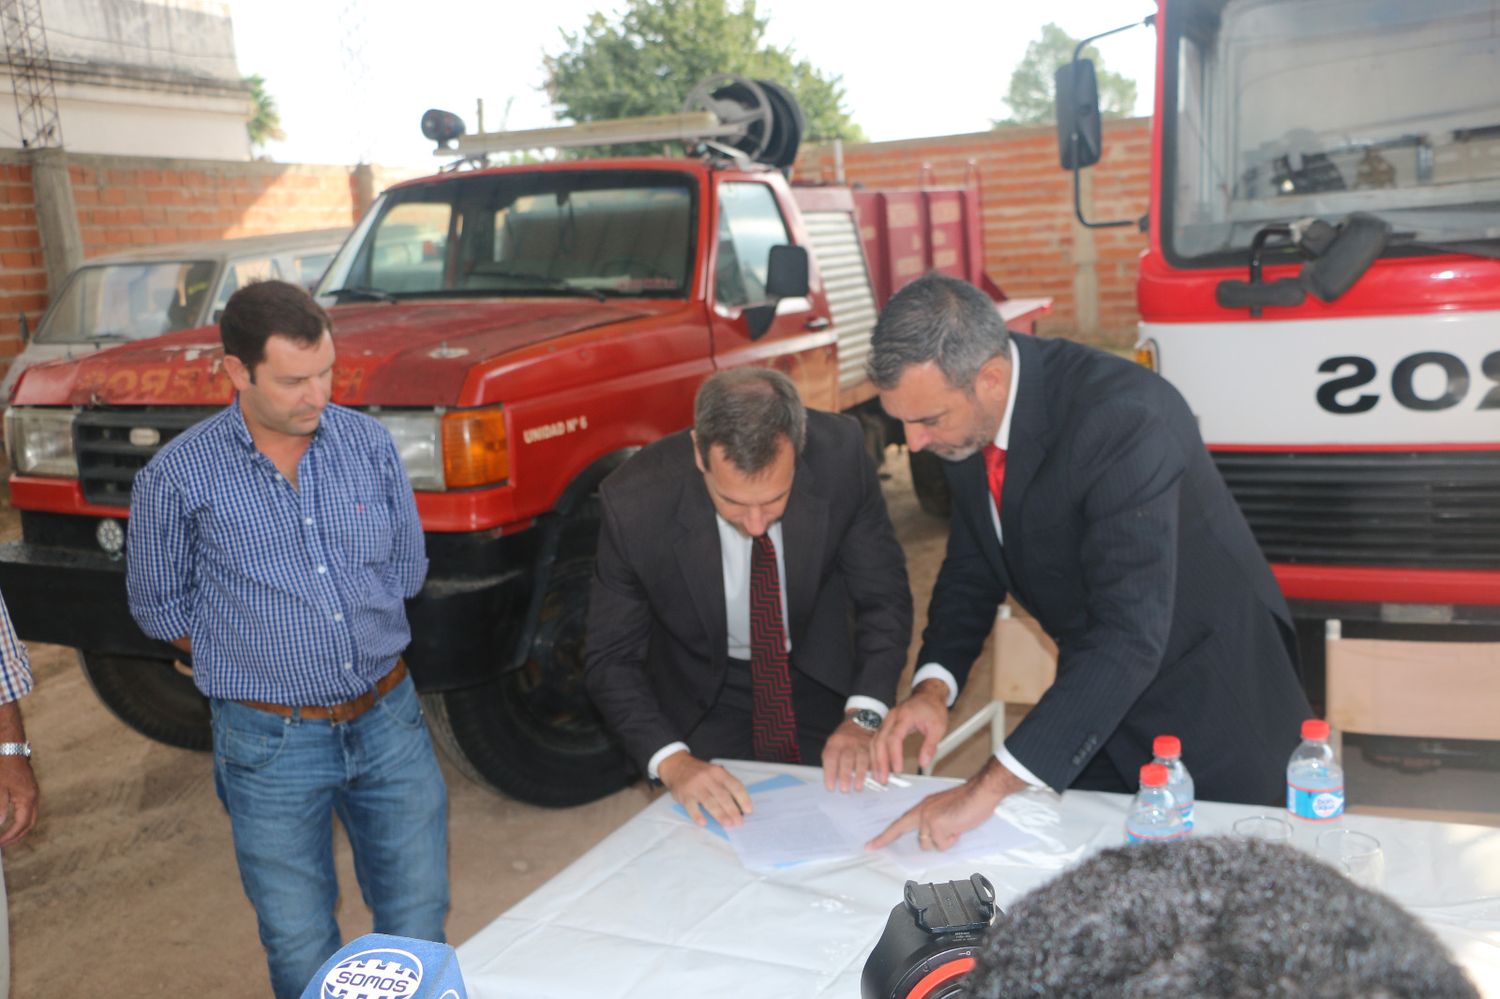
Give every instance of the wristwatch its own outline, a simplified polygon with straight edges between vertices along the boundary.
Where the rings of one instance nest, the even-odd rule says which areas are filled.
[[[0,743],[0,756],[19,756],[28,758],[32,756],[32,751],[29,741],[27,742],[6,742]]]
[[[883,720],[879,713],[871,709],[862,708],[855,711],[849,718],[855,725],[868,732],[876,732],[880,727]]]

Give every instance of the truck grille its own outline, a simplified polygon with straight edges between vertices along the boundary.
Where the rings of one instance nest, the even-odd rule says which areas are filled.
[[[1304,563],[1484,570],[1500,568],[1500,450],[1457,452],[1264,453],[1214,452],[1214,460],[1246,517],[1269,562]]]
[[[187,428],[216,412],[219,408],[187,407],[122,407],[85,410],[79,413],[74,422],[74,444],[82,491],[87,502],[98,505],[128,507],[132,482],[135,475],[165,443]],[[149,443],[131,443],[132,431],[154,431],[157,439]],[[150,435],[137,433],[138,438]]]

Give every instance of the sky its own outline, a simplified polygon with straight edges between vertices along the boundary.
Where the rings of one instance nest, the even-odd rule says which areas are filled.
[[[278,162],[352,164],[362,160],[384,166],[434,168],[441,163],[419,131],[421,113],[432,106],[454,111],[475,131],[476,102],[483,99],[486,130],[547,127],[557,123],[543,90],[544,56],[564,50],[563,31],[579,31],[593,12],[616,13],[620,0],[506,0],[496,3],[439,0],[229,0],[241,73],[262,75],[279,109],[287,140],[268,144],[265,151]],[[1004,100],[1012,71],[1049,20],[1076,38],[1141,20],[1155,9],[1152,0],[1052,0],[1051,4],[965,0],[925,0],[921,4],[854,5],[836,0],[758,0],[757,13],[769,19],[765,40],[843,79],[846,109],[872,142],[980,131],[1008,113]],[[1098,43],[1105,67],[1137,80],[1139,114],[1150,114],[1154,86],[1153,35],[1142,27]]]

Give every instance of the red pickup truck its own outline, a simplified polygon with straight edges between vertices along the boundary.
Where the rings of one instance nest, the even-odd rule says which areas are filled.
[[[333,261],[318,291],[330,305],[338,354],[333,399],[381,419],[398,444],[417,496],[431,565],[424,591],[408,605],[414,638],[406,657],[439,740],[469,776],[520,799],[546,805],[571,805],[609,793],[632,777],[586,698],[580,676],[585,610],[597,528],[595,491],[600,480],[644,444],[689,425],[695,389],[714,370],[745,364],[774,366],[794,378],[810,406],[858,415],[878,453],[900,433],[881,412],[862,367],[877,309],[894,289],[931,268],[959,275],[987,289],[1014,327],[1026,330],[1050,303],[1007,301],[983,271],[976,188],[857,192],[841,186],[793,187],[774,169],[711,153],[696,157],[611,159],[455,170],[393,187],[380,196]],[[6,414],[13,505],[21,512],[23,540],[0,547],[0,584],[23,638],[75,647],[97,693],[120,719],[151,738],[187,748],[208,748],[208,709],[176,651],[141,634],[129,615],[124,592],[123,528],[133,476],[166,440],[232,400],[215,328],[204,328],[27,370]]]

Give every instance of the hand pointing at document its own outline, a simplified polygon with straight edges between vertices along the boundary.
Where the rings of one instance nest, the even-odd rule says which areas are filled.
[[[958,786],[928,796],[904,814],[866,845],[867,849],[878,849],[888,845],[907,832],[916,830],[920,849],[944,851],[952,847],[964,833],[984,823],[1003,799],[1012,793],[1028,786],[992,757],[980,773]]]

